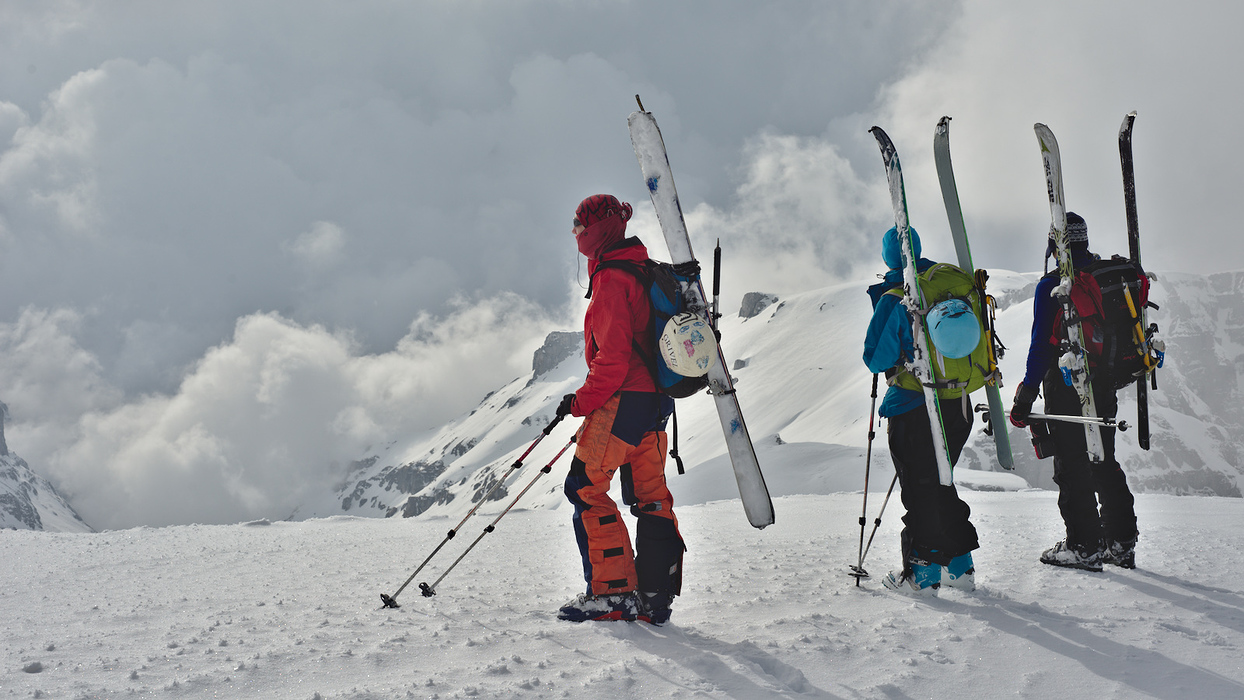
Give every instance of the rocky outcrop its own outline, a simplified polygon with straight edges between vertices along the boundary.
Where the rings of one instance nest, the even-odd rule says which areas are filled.
[[[532,366],[534,378],[538,378],[554,368],[566,359],[577,353],[582,352],[583,342],[581,333],[566,331],[554,331],[547,336],[543,346],[535,351]]]
[[[748,319],[756,316],[774,303],[778,302],[778,297],[771,294],[756,292],[749,292],[744,295],[739,313],[740,318]]]

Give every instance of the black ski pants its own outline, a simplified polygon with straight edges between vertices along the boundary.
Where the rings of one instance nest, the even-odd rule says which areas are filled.
[[[1054,481],[1059,487],[1059,508],[1066,527],[1066,541],[1068,545],[1086,552],[1095,552],[1111,542],[1129,542],[1137,537],[1137,523],[1134,507],[1134,498],[1127,484],[1126,476],[1115,458],[1115,429],[1102,427],[1100,431],[1104,456],[1101,462],[1093,463],[1088,458],[1085,426],[1051,421],[1050,428],[1054,442]],[[1061,415],[1080,415],[1080,403],[1074,388],[1065,383],[1059,370],[1055,368],[1048,372],[1043,381],[1046,413]],[[1109,378],[1099,377],[1094,387],[1095,407],[1099,416],[1114,418],[1118,409],[1117,397]]]
[[[953,558],[979,548],[977,531],[969,520],[970,507],[960,499],[954,486],[940,485],[930,421],[926,408],[922,406],[888,419],[888,442],[901,487],[901,498],[907,513],[903,516],[904,528],[901,536],[904,568],[909,569],[912,562],[918,560],[946,566]],[[940,401],[945,436],[953,465],[957,461],[972,427],[971,418],[963,416],[963,403],[957,399]]]

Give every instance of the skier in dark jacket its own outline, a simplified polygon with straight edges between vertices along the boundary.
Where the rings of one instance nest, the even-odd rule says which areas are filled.
[[[578,433],[575,456],[565,483],[565,493],[574,507],[573,523],[588,586],[586,592],[560,609],[559,618],[572,621],[641,619],[659,625],[669,620],[672,600],[681,590],[683,544],[664,475],[664,460],[667,449],[666,421],[673,409],[673,399],[657,390],[649,368],[636,348],[653,347],[651,310],[645,287],[628,271],[601,265],[608,260],[642,264],[650,257],[641,241],[624,235],[633,208],[609,194],[586,197],[576,210],[573,231],[580,251],[588,260],[590,302],[585,315],[585,356],[589,371],[582,387],[564,397],[556,412],[585,418]],[[623,499],[637,519],[635,552],[618,508],[609,492],[614,472],[621,472]]]
[[[901,539],[903,569],[887,574],[882,584],[893,590],[924,595],[935,595],[941,584],[974,591],[974,567],[971,552],[979,547],[977,533],[969,519],[970,507],[960,499],[954,486],[941,486],[931,426],[923,392],[904,388],[892,380],[878,414],[888,419],[888,443],[901,486],[901,498],[906,511]],[[883,237],[882,256],[889,269],[882,281],[867,290],[875,308],[865,341],[863,360],[873,373],[885,372],[889,381],[902,371],[903,360],[915,354],[911,319],[899,296],[885,292],[902,287],[905,258],[896,229],[892,228]],[[941,400],[944,432],[952,463],[956,462],[970,433],[971,419],[964,416],[959,399]],[[919,272],[935,263],[919,256],[920,244],[916,230],[910,229]]]
[[[1134,503],[1125,475],[1115,457],[1115,428],[1099,427],[1104,456],[1102,462],[1091,462],[1087,450],[1086,428],[1078,424],[1048,421],[1054,448],[1054,480],[1059,486],[1059,508],[1066,527],[1066,538],[1043,552],[1039,560],[1049,565],[1101,571],[1105,562],[1134,569],[1134,551],[1138,535]],[[1060,304],[1050,293],[1061,281],[1057,270],[1044,275],[1037,285],[1034,297],[1034,318],[1025,376],[1016,393],[1009,420],[1018,427],[1025,427],[1040,387],[1044,387],[1046,414],[1081,416],[1078,394],[1064,380],[1058,365],[1060,352],[1054,335]],[[1067,211],[1067,236],[1073,264],[1078,271],[1099,258],[1089,251],[1087,227],[1083,217]],[[1097,415],[1115,418],[1118,402],[1112,378],[1099,371],[1091,379]],[[1052,229],[1045,260],[1056,253]]]

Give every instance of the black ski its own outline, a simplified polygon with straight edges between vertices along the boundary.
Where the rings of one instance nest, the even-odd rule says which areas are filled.
[[[1132,130],[1136,115],[1134,111],[1125,116],[1118,135],[1129,246],[1129,257],[1136,265],[1141,266],[1140,246],[1133,163]],[[1143,450],[1150,450],[1150,428],[1148,404],[1149,381],[1153,382],[1153,388],[1156,389],[1156,369],[1150,369],[1150,381],[1142,377],[1137,383],[1137,419],[1138,443]],[[1145,321],[1145,307],[1137,308],[1139,332],[1147,334],[1147,325]]]

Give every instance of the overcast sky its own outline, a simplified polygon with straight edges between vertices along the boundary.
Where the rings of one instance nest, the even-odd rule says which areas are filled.
[[[120,2],[12,0],[0,6],[0,399],[9,405],[8,445],[71,494],[86,520],[102,527],[282,517],[368,444],[433,427],[472,407],[483,394],[524,371],[545,332],[579,325],[583,277],[569,232],[572,209],[585,195],[610,191],[637,206],[633,230],[665,257],[625,128],[637,92],[662,127],[695,246],[703,258],[720,237],[726,259],[723,296],[731,309],[746,291],[796,292],[877,273],[879,235],[892,223],[877,150],[866,129],[878,123],[895,139],[905,166],[911,215],[931,257],[953,257],[931,157],[932,130],[941,114],[952,115],[952,151],[977,266],[1039,270],[1049,216],[1033,122],[1048,123],[1062,144],[1068,206],[1086,217],[1097,252],[1126,252],[1116,134],[1125,113],[1136,109],[1136,174],[1147,268],[1211,272],[1244,267],[1235,208],[1241,184],[1239,8],[1218,2],[1042,3],[1039,11],[993,2],[443,1]]]

